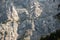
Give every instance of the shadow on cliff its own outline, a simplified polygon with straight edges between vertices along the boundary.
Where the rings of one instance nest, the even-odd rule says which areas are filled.
[[[30,40],[40,40],[40,37],[42,34],[47,34],[48,35],[48,33],[50,33],[54,30],[56,31],[55,28],[53,28],[53,26],[52,26],[52,21],[55,21],[55,19],[54,19],[54,15],[52,15],[51,13],[49,13],[47,9],[45,10],[42,9],[42,11],[41,13],[40,16],[34,19],[33,20],[32,22],[34,22],[35,27],[34,27],[35,31],[32,31],[32,36],[30,35]],[[29,17],[27,17],[27,14],[24,12],[22,14],[19,14],[20,19],[19,21],[21,24],[19,24],[19,26],[18,26],[18,33],[19,35],[18,37],[17,40],[24,40],[24,38],[26,37],[25,34],[26,33],[25,28],[22,27],[25,27],[25,25],[28,25],[26,29],[28,30],[28,29],[30,29],[32,26],[30,26],[31,24],[28,25],[28,23],[27,22],[25,22],[26,20],[29,19]],[[43,22],[46,24],[47,23],[47,26],[42,27],[44,25]],[[48,21],[45,23],[45,21]],[[45,32],[45,30],[48,30]],[[21,26],[21,24],[23,25]],[[30,26],[30,28],[28,28]],[[49,28],[50,26],[51,28]],[[22,31],[20,31],[22,29]],[[47,12],[44,12],[47,11]],[[51,23],[49,24],[49,23]],[[54,24],[56,26],[56,25]],[[22,34],[20,35],[20,34]],[[25,22],[25,23],[24,22]],[[25,24],[26,23],[26,24]],[[52,26],[52,27],[51,26]],[[31,29],[32,30],[32,29]],[[22,31],[23,31],[23,32]],[[51,34],[52,35],[52,34]],[[53,35],[54,35],[54,34]],[[53,38],[53,37],[52,37]]]
[[[41,39],[39,40],[60,40],[60,30],[55,30],[57,31],[50,34],[51,35],[46,35],[46,37],[41,37]]]
[[[0,10],[0,23],[6,23],[6,22],[8,18],[6,12],[5,13],[1,12],[4,10],[5,12],[4,8],[3,10]]]
[[[59,15],[60,15],[60,12],[56,14],[53,14],[53,13],[49,13],[50,10],[48,10],[46,9],[46,10],[44,10],[42,9],[42,12],[41,15],[34,20],[34,24],[35,24],[35,31],[33,31],[31,38],[30,38],[31,40],[60,40],[60,34],[59,33],[60,33],[60,16]],[[46,36],[45,38],[42,37],[40,36],[49,35],[50,34],[50,36]],[[60,6],[58,5],[58,8],[56,9],[57,11],[59,10]],[[47,24],[45,27],[43,23]],[[40,39],[40,37],[42,38]],[[52,22],[54,22],[52,23]],[[52,25],[52,24],[54,24]],[[46,5],[45,5],[46,6]],[[58,10],[57,10],[58,9]],[[45,31],[46,30],[46,31]],[[56,31],[56,32],[55,31]],[[55,37],[55,38],[54,38]]]

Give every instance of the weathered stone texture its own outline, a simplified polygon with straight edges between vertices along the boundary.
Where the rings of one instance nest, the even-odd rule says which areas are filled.
[[[59,7],[60,3],[60,0],[54,0],[56,1],[52,0],[1,0],[0,3],[0,40],[39,40],[41,36],[49,35],[50,33],[56,31],[58,29],[60,29],[60,21],[58,17],[59,17],[60,17],[58,14],[59,12],[60,14],[60,6]]]

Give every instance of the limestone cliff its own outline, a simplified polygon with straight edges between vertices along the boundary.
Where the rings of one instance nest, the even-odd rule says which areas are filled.
[[[40,37],[43,36],[48,35],[53,32],[54,32],[58,29],[60,29],[60,21],[59,16],[60,18],[59,14],[60,16],[60,0],[1,0],[0,3],[0,40],[40,40]]]

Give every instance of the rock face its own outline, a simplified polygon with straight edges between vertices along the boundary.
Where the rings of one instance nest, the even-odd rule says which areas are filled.
[[[0,40],[40,40],[40,37],[43,36],[48,35],[52,32],[54,32],[58,29],[60,29],[60,17],[59,19],[60,15],[59,17],[60,13],[60,0],[1,0],[0,3]]]

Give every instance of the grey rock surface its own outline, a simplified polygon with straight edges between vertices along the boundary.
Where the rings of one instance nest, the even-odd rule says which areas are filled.
[[[60,0],[54,0],[56,1],[52,0],[1,0],[0,3],[0,40],[40,40],[40,37],[43,36],[49,35],[50,33],[54,32],[58,29],[60,29],[60,21],[57,17],[56,15],[59,13],[60,13],[60,6],[57,5],[60,5]]]

